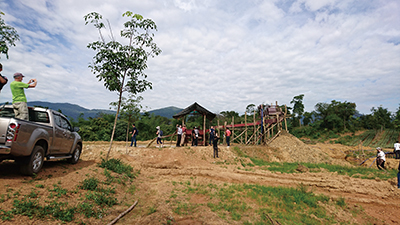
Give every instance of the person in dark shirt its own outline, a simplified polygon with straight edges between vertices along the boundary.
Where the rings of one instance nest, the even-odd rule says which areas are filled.
[[[218,153],[218,146],[219,136],[217,132],[215,131],[214,135],[213,144],[213,154],[215,159],[215,157],[219,158]]]
[[[398,174],[397,173],[398,184],[397,185],[400,190],[400,163],[399,161]]]
[[[132,135],[131,143],[130,147],[132,147],[133,143],[135,148],[136,146],[136,137],[138,133],[138,131],[136,127],[135,128],[135,124],[132,124],[133,129],[132,132],[129,132],[133,134]]]

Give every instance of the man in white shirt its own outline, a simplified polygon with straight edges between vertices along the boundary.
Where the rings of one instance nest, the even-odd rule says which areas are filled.
[[[377,157],[376,162],[377,160],[377,165],[378,169],[382,170],[380,169],[383,169],[381,168],[386,169],[384,164],[385,164],[386,159],[385,158],[385,154],[380,147],[378,147],[376,148],[377,152]]]
[[[395,159],[400,159],[400,145],[399,141],[395,141],[397,142],[394,144],[394,147]]]

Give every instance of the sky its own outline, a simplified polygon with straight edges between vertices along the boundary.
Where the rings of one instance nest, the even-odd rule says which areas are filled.
[[[160,55],[148,59],[147,78],[153,87],[140,95],[144,98],[140,104],[150,110],[172,106],[184,108],[196,102],[213,112],[235,111],[242,115],[249,104],[285,104],[290,107],[293,97],[304,93],[303,103],[306,111],[311,112],[316,104],[322,102],[329,103],[333,100],[356,103],[358,112],[365,114],[371,113],[371,108],[381,106],[394,113],[400,106],[400,1],[396,0],[224,0],[145,0],[0,0],[0,10],[5,23],[14,27],[20,36],[20,41],[9,50],[9,60],[2,54],[0,60],[3,65],[3,74],[12,81],[14,72],[24,73],[26,82],[35,77],[38,81],[36,88],[25,90],[28,101],[41,101],[76,104],[89,109],[109,109],[109,103],[118,100],[118,93],[108,91],[90,70],[89,66],[96,52],[87,48],[87,44],[99,40],[99,32],[91,25],[85,25],[84,16],[91,12],[97,12],[109,21],[114,35],[119,42],[126,43],[119,35],[122,26],[128,19],[121,15],[128,10],[153,20],[157,25],[154,41],[162,51]],[[12,101],[11,92],[7,83],[0,95],[0,102]]]

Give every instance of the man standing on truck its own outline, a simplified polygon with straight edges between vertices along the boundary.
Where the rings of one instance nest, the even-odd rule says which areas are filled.
[[[24,88],[32,88],[36,87],[37,83],[37,79],[30,79],[28,83],[24,83],[22,82],[24,75],[21,75],[23,74],[18,72],[14,74],[14,81],[10,83],[10,87],[13,97],[13,105],[15,116],[15,118],[26,120],[30,119],[29,118],[28,113],[27,100],[24,92]]]

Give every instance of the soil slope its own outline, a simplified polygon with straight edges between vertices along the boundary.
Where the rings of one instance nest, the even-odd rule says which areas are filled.
[[[345,221],[357,224],[373,223],[378,224],[400,224],[400,190],[395,187],[397,181],[395,177],[387,181],[359,179],[330,172],[324,172],[315,173],[307,172],[292,174],[277,173],[259,169],[256,165],[250,172],[239,168],[243,165],[251,162],[247,157],[241,157],[241,152],[249,156],[277,162],[294,162],[331,163],[345,165],[351,165],[345,160],[346,152],[352,150],[349,146],[327,144],[307,145],[291,135],[283,133],[267,146],[220,146],[219,158],[213,159],[211,147],[175,147],[171,142],[166,142],[164,148],[156,148],[154,144],[146,149],[147,142],[140,142],[137,148],[127,147],[126,143],[114,143],[110,156],[114,158],[118,158],[131,165],[136,170],[140,170],[140,174],[135,181],[136,191],[130,202],[138,199],[139,203],[133,210],[120,220],[117,224],[167,224],[167,221],[173,221],[173,224],[229,224],[205,206],[200,208],[190,215],[177,215],[168,201],[174,188],[173,183],[185,182],[195,177],[197,184],[213,184],[235,183],[258,184],[268,186],[275,186],[296,187],[301,184],[311,188],[314,193],[320,193],[335,199],[343,197],[350,208],[362,207],[369,218],[355,217],[349,212],[339,212],[332,209],[332,213],[338,221]],[[86,172],[96,170],[96,165],[107,153],[109,142],[85,142],[81,160],[76,166],[60,162],[46,162],[43,170],[38,176],[43,184],[50,185],[62,181],[63,185],[72,187],[87,177]],[[11,186],[15,189],[24,192],[29,192],[29,178],[20,175],[16,170],[15,164],[11,162],[3,162],[0,166],[0,195],[6,193],[6,189]],[[91,223],[106,224],[129,206],[119,206],[109,211],[107,216],[100,220],[91,220]],[[27,217],[19,216],[17,222],[33,224],[58,224],[60,221],[39,221],[31,220]],[[193,195],[189,201],[193,203],[207,203],[203,196]],[[394,167],[398,162],[393,159],[388,159],[388,163]],[[146,213],[152,208],[155,213]],[[11,224],[17,220],[4,223]],[[235,147],[239,147],[239,153]]]

